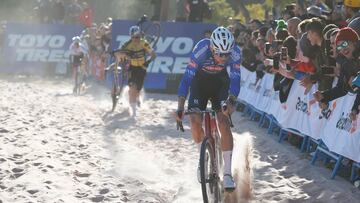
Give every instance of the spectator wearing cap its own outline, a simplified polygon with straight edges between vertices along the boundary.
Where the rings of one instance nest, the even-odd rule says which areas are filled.
[[[322,1],[324,0],[314,0],[313,4],[321,9],[321,11],[329,12],[330,10],[330,8]]]
[[[349,23],[348,27],[352,28],[356,33],[357,31],[357,33],[360,37],[360,17],[358,17],[354,19]]]
[[[285,29],[287,29],[287,23],[283,20],[277,20],[276,23],[277,23],[276,30]]]
[[[344,12],[345,18],[346,18],[348,23],[349,23],[354,19],[358,17],[360,17],[360,1],[358,0],[344,0],[343,4],[344,6]]]
[[[313,61],[316,68],[316,73],[308,77],[303,78],[301,82],[302,85],[308,88],[314,83],[318,82],[318,90],[323,91],[331,88],[332,86],[333,77],[328,76],[323,74],[322,71],[322,66],[326,65],[327,60],[327,57],[325,53],[325,49],[326,45],[322,33],[324,28],[324,24],[320,19],[316,18],[312,18],[310,22],[306,25],[307,35],[307,37],[313,47],[314,45],[320,49],[314,53],[316,54],[314,61]]]
[[[326,16],[322,14],[322,11],[320,7],[313,5],[307,8],[307,14],[308,18],[315,18],[313,17],[319,18],[324,20],[328,18]]]
[[[295,39],[298,39],[297,30],[297,28],[299,24],[302,21],[299,18],[295,17],[292,18],[287,21],[287,23],[288,31],[291,36],[295,37]]]
[[[337,62],[340,68],[340,74],[338,78],[338,81],[336,86],[328,90],[315,92],[314,95],[315,99],[320,103],[320,108],[328,108],[328,102],[340,97],[345,96],[349,92],[353,92],[351,83],[353,79],[356,74],[360,69],[359,67],[359,63],[355,54],[357,50],[356,43],[358,42],[359,38],[358,34],[352,29],[348,27],[346,27],[339,30],[336,36],[335,40],[336,48],[339,53],[337,58]]]

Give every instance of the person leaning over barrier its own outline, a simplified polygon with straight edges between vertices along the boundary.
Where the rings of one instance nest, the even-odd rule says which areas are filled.
[[[349,92],[353,92],[352,86],[351,82],[356,74],[360,69],[358,59],[358,49],[357,45],[359,38],[358,34],[352,29],[348,27],[340,29],[336,36],[335,42],[336,46],[336,49],[339,54],[336,60],[340,67],[340,75],[338,79],[337,85],[333,88],[328,90],[322,91],[316,91],[314,94],[315,99],[319,102],[321,108],[324,109],[328,108],[328,102],[340,97],[345,96]]]
[[[324,27],[324,24],[320,19],[316,18],[312,18],[310,22],[306,25],[307,34],[307,38],[308,38],[312,46],[315,46],[320,47],[320,51],[317,51],[316,54],[314,61],[313,61],[316,68],[316,73],[308,77],[304,77],[301,81],[301,85],[302,85],[307,88],[310,89],[311,85],[312,85],[317,82],[318,84],[318,88],[321,92],[322,91],[329,89],[332,87],[333,77],[327,75],[323,73],[322,68],[325,64],[326,66],[326,61],[327,57],[325,53],[325,43],[322,32]]]

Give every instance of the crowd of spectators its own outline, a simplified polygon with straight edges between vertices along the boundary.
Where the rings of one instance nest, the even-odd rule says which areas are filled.
[[[81,23],[85,27],[91,27],[92,23],[92,10],[86,1],[70,0],[39,0],[33,8],[34,12],[34,19],[41,23]]]
[[[317,91],[313,93],[321,108],[324,109],[329,108],[329,102],[337,98],[344,96],[349,92],[355,93],[358,88],[354,86],[352,82],[360,70],[359,62],[360,48],[359,44],[360,26],[360,1],[355,1],[345,0],[339,3],[329,5],[322,1],[318,0],[308,5],[300,4],[301,1],[286,6],[281,19],[264,22],[253,18],[247,25],[242,24],[234,19],[230,19],[230,24],[228,28],[233,32],[238,44],[242,48],[243,58],[242,65],[247,69],[253,72],[255,71],[258,79],[261,79],[265,73],[274,74],[274,89],[280,91],[280,101],[285,102],[291,86],[294,80],[300,80],[300,84],[305,87],[305,93],[309,92],[316,83]],[[355,119],[359,113],[360,93],[352,107],[349,107],[351,111],[351,118]]]
[[[177,0],[177,2],[176,21],[179,22],[183,21],[184,22],[201,22],[205,19],[210,19],[211,17],[211,8],[209,7],[208,0]]]

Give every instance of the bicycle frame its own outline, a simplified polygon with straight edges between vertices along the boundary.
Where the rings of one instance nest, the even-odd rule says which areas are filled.
[[[111,94],[113,104],[112,109],[113,112],[115,109],[121,93],[124,82],[126,76],[125,75],[126,63],[122,64],[121,69],[118,68],[120,63],[119,61],[120,59],[114,55],[115,58],[115,62],[113,67],[113,78]],[[119,74],[121,74],[120,78],[119,75]],[[123,54],[125,54],[124,52]]]
[[[216,175],[218,177],[214,177],[218,182],[220,179],[219,174],[219,170],[221,166],[221,158],[222,154],[220,142],[221,142],[218,129],[217,126],[216,115],[215,111],[205,111],[204,114],[205,138],[207,135],[211,141],[212,147],[214,151],[214,167],[215,171],[213,171]]]

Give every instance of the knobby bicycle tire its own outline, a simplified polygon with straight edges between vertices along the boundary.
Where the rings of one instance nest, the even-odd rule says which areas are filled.
[[[206,136],[202,142],[201,146],[200,155],[200,173],[201,185],[203,200],[204,203],[221,202],[220,197],[220,189],[218,186],[218,175],[214,172],[216,171],[214,167],[215,161],[215,156],[213,146],[211,143],[210,137]]]
[[[75,93],[76,95],[80,95],[81,85],[80,81],[81,81],[80,66],[76,66],[75,75]]]
[[[158,22],[154,22],[151,21],[147,22],[143,22],[141,25],[141,29],[143,33],[145,39],[146,39],[153,49],[154,49],[160,37],[161,31],[161,24]]]
[[[121,91],[121,87],[123,82],[122,81],[119,83],[119,72],[120,74],[122,74],[121,69],[118,73],[119,70],[117,69],[118,67],[118,63],[115,63],[115,65],[113,70],[113,74],[114,78],[112,84],[111,96],[112,98],[112,113],[116,108],[116,106],[118,102],[120,95],[119,95]]]

